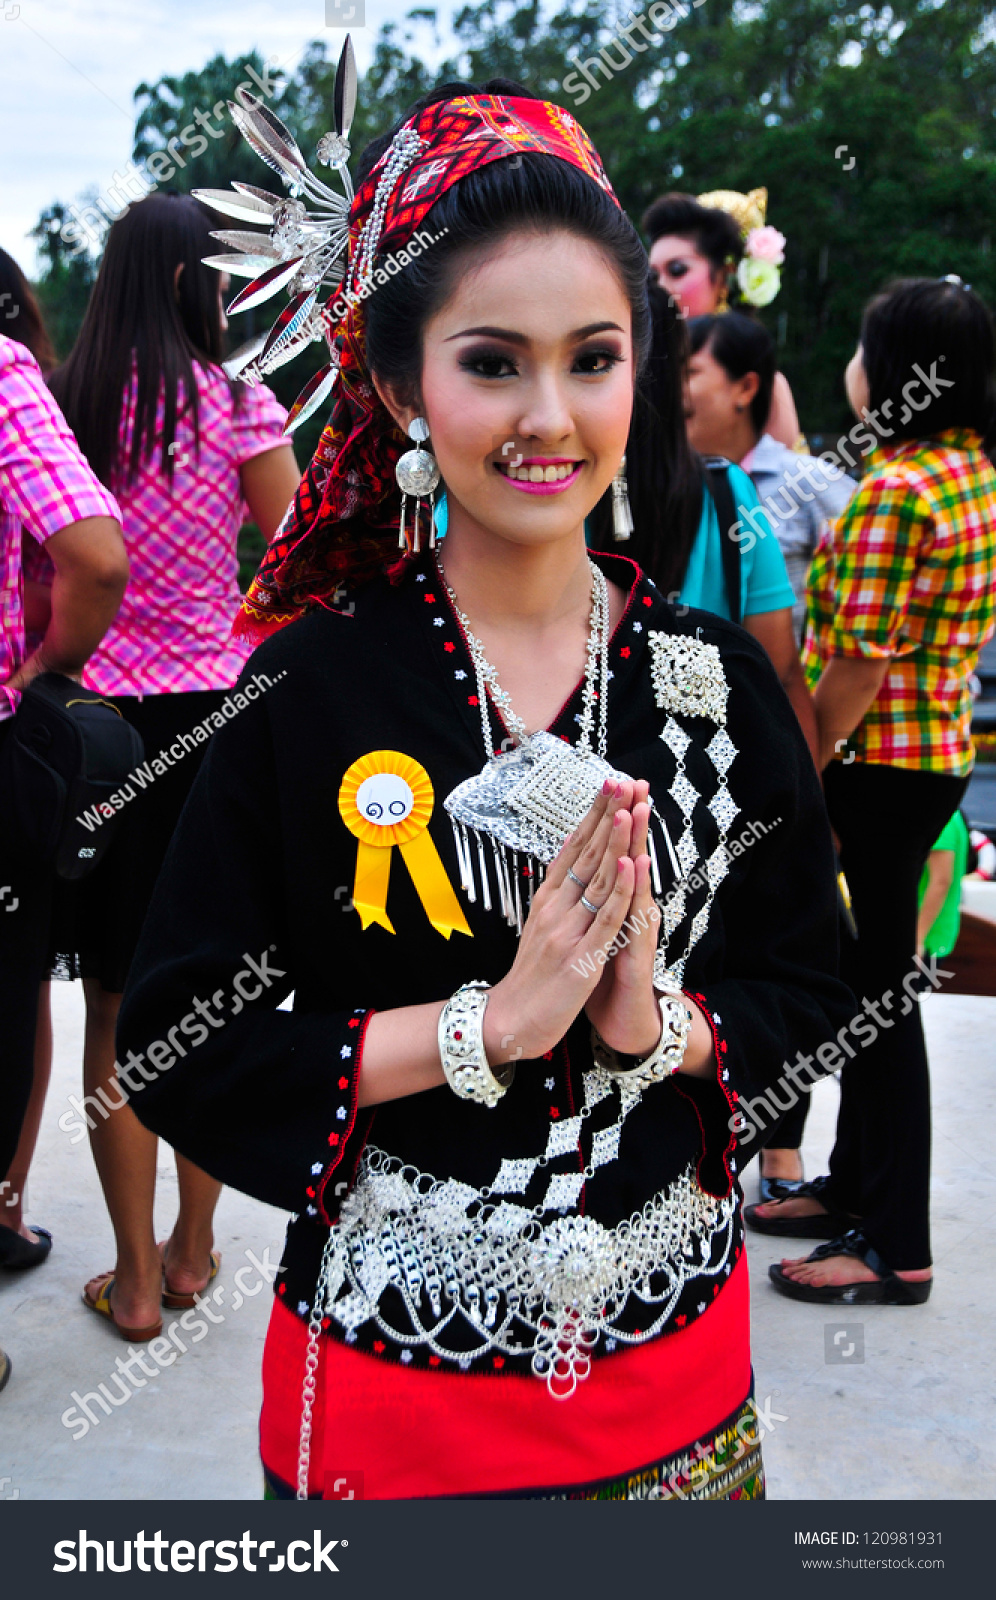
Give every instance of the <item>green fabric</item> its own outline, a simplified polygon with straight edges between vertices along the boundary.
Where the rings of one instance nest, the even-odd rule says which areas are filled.
[[[940,912],[925,937],[925,954],[941,958],[949,955],[956,945],[960,929],[960,906],[961,886],[968,860],[969,834],[962,812],[956,810],[931,849],[937,851],[953,851],[955,856],[953,880]],[[925,865],[919,887],[918,900],[921,904],[929,882],[929,871]]]

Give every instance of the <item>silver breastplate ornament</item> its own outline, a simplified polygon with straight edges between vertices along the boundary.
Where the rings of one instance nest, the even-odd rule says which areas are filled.
[[[607,778],[630,778],[605,760],[607,743],[609,614],[607,582],[591,561],[592,600],[577,747],[544,730],[530,734],[514,710],[440,567],[440,574],[465,635],[476,675],[484,744],[489,758],[482,771],[456,786],[443,802],[451,820],[463,891],[470,902],[497,909],[520,934],[534,892],[549,865],[590,808]],[[715,893],[728,868],[727,833],[738,811],[725,779],[737,752],[725,728],[729,690],[718,649],[697,639],[651,631],[648,636],[656,704],[668,714],[660,736],[675,760],[675,774],[669,790],[684,820],[677,847],[660,812],[654,807],[648,840],[654,895],[662,916],[654,978],[660,988],[681,984],[687,957],[706,929]],[[675,716],[706,717],[718,727],[705,749],[719,780],[708,802],[688,778],[685,761],[693,742]],[[693,833],[697,810],[709,812],[718,833],[716,847],[703,862]],[[494,753],[488,707],[489,694],[509,730],[514,748]],[[654,832],[658,832],[671,865],[671,887],[664,893]],[[681,923],[688,923],[681,953],[668,954]],[[694,905],[698,888],[705,891],[698,906]],[[593,746],[597,702],[597,751]]]

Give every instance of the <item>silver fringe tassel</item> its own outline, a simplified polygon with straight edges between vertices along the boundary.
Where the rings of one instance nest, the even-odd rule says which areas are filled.
[[[471,904],[477,903],[478,892],[484,909],[491,912],[493,905],[490,880],[493,873],[498,908],[508,925],[520,934],[535,893],[545,877],[544,863],[529,855],[522,855],[489,836],[482,834],[451,817],[451,823],[462,890]],[[490,838],[492,862],[489,873],[485,840]],[[474,844],[476,848],[478,872],[475,878],[474,859]],[[524,906],[522,888],[523,878],[527,886]]]

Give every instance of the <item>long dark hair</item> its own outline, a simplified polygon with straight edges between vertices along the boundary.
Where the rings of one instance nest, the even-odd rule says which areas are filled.
[[[0,332],[25,346],[35,358],[43,372],[47,373],[55,366],[56,356],[37,300],[22,270],[8,253],[0,249]]]
[[[103,259],[76,344],[67,360],[52,374],[51,387],[97,477],[112,489],[130,481],[159,445],[161,471],[171,483],[177,419],[181,409],[191,416],[196,444],[199,448],[199,412],[194,366],[220,362],[224,348],[216,271],[202,265],[201,257],[211,252],[211,213],[190,195],[152,194],[128,207],[109,232]],[[138,377],[133,430],[127,460],[121,460],[120,427],[125,397],[132,381],[133,361]],[[165,393],[164,425],[160,436],[156,427],[159,399]]]
[[[864,365],[869,387],[869,407],[873,413],[892,402],[884,414],[898,439],[927,438],[952,428],[971,429],[981,434],[988,452],[996,442],[996,375],[994,371],[994,336],[992,319],[984,302],[958,279],[918,279],[895,280],[869,302],[863,317],[861,336]],[[926,394],[930,402],[918,408],[903,403],[903,388],[912,381],[919,392],[918,401]],[[938,392],[933,395],[917,378],[914,366],[935,379]]]
[[[738,312],[728,312],[721,314],[708,314],[689,320],[688,327],[691,354],[696,354],[705,349],[733,380],[740,379],[750,373],[757,373],[759,381],[758,388],[750,404],[751,425],[757,437],[764,433],[770,413],[776,368],[774,340],[767,329],[759,322]]]
[[[423,329],[452,291],[458,271],[468,252],[485,246],[492,248],[502,237],[522,227],[541,229],[560,227],[584,237],[601,248],[613,264],[631,307],[635,364],[639,370],[649,346],[650,329],[646,295],[646,257],[638,235],[625,213],[584,173],[556,157],[540,153],[524,153],[518,161],[497,160],[468,174],[444,193],[428,214],[425,225],[446,236],[371,295],[366,312],[366,350],[368,366],[382,380],[414,394],[421,370]],[[520,86],[502,78],[479,87],[463,83],[446,84],[417,103],[398,126],[431,103],[467,93],[536,98]],[[358,174],[361,179],[389,143],[394,130],[365,149]]]
[[[617,545],[612,536],[611,493],[605,495],[588,518],[594,548],[631,555],[667,596],[681,588],[701,514],[704,477],[701,461],[688,444],[684,418],[683,383],[687,352],[686,324],[671,297],[652,281],[648,290],[652,333],[651,351],[638,387],[626,453],[626,474],[634,527],[630,541]]]

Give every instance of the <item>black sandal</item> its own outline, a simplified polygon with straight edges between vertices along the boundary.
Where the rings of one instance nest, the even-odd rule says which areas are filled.
[[[0,1224],[0,1270],[22,1270],[38,1266],[46,1260],[52,1248],[52,1235],[43,1227],[32,1227],[32,1231],[39,1237],[34,1244],[12,1229]]]
[[[744,1208],[745,1221],[752,1230],[759,1233],[790,1238],[813,1239],[834,1239],[851,1228],[855,1219],[833,1209],[806,1217],[767,1217],[760,1215],[758,1205],[751,1205]],[[823,1192],[828,1182],[825,1176],[789,1186],[782,1180],[768,1180],[772,1190],[771,1199],[808,1198],[826,1204]]]
[[[760,1174],[758,1182],[759,1203],[766,1203],[788,1197],[795,1194],[805,1184],[806,1179],[793,1180],[770,1177]]]
[[[769,1266],[769,1276],[777,1291],[793,1299],[824,1304],[868,1305],[872,1304],[895,1305],[923,1304],[929,1298],[933,1279],[911,1281],[898,1277],[873,1248],[859,1229],[852,1229],[844,1234],[816,1247],[806,1259],[812,1262],[842,1255],[853,1256],[862,1260],[879,1277],[877,1282],[858,1281],[850,1284],[817,1286],[798,1282],[786,1275],[780,1264]]]

